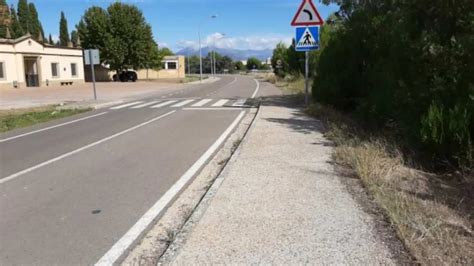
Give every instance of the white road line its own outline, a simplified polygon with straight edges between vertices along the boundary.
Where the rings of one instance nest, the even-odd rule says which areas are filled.
[[[95,142],[82,147],[70,152],[64,154],[39,164],[16,173],[6,177],[0,179],[0,184],[2,184],[28,173],[63,159],[100,144],[113,139],[130,132],[147,125],[165,117],[170,115],[177,111],[172,111],[157,117],[148,121],[115,134]]]
[[[120,105],[115,107],[109,108],[112,110],[116,110],[128,107],[139,104],[143,103],[143,101],[138,101],[130,103],[129,103],[122,105]]]
[[[168,105],[172,104],[176,102],[176,100],[171,100],[164,102],[157,105],[150,107],[154,109],[164,107]]]
[[[212,99],[204,99],[200,101],[193,105],[191,106],[194,107],[201,107],[208,103],[212,101]]]
[[[176,108],[179,107],[182,107],[196,100],[192,99],[190,100],[185,100],[170,107]]]
[[[232,106],[235,107],[243,107],[245,104],[247,100],[248,99],[241,99],[237,100]]]
[[[216,107],[221,107],[226,104],[229,100],[227,99],[224,99],[220,100],[211,106]]]
[[[9,141],[15,139],[30,135],[34,134],[48,130],[60,127],[78,122],[86,120],[92,118],[104,115],[108,113],[109,112],[103,112],[101,113],[89,116],[75,120],[52,126],[45,128],[22,134],[4,139],[1,139],[0,142],[1,143]]]
[[[233,81],[226,86],[228,86],[234,84],[237,80],[236,76]]]
[[[218,107],[214,108],[184,108],[181,110],[188,111],[230,111],[243,110],[243,108],[239,108],[225,107],[221,108]]]
[[[151,101],[153,102],[148,102],[140,105],[131,107],[131,109],[138,109],[152,105],[153,105],[159,102],[160,101]]]
[[[147,228],[151,225],[186,186],[191,181],[193,177],[216,151],[232,132],[242,119],[246,111],[242,111],[238,116],[220,137],[216,141],[186,172],[136,223],[128,231],[119,241],[115,243],[107,253],[95,264],[96,266],[109,265],[114,265],[117,261],[130,247]]]
[[[253,80],[255,81],[257,85],[256,89],[251,98],[253,98],[251,99],[255,98],[259,90],[260,86],[260,84],[258,80],[256,79]]]

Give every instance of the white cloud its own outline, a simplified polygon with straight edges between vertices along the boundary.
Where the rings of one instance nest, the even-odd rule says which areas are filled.
[[[249,49],[256,50],[273,49],[280,41],[288,45],[291,44],[292,37],[282,35],[274,34],[270,34],[255,36],[234,37],[230,36],[226,36],[220,33],[214,33],[209,35],[202,39],[202,47],[210,46],[214,46],[218,48],[225,49],[230,49],[247,50]],[[199,48],[198,41],[190,40],[182,40],[177,43],[177,47],[181,49],[186,48],[192,48],[196,50]]]

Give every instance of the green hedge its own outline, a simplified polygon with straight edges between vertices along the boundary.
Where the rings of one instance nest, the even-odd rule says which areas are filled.
[[[337,30],[332,32],[329,42],[320,56],[313,88],[313,94],[316,100],[353,113],[363,121],[375,127],[392,127],[407,143],[437,160],[448,160],[462,166],[473,167],[474,102],[474,0],[448,1],[444,0],[376,1],[353,1],[345,0],[342,5],[337,20],[332,22],[338,25]]]

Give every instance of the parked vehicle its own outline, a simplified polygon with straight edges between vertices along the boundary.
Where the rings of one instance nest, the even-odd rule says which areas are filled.
[[[138,77],[136,72],[131,70],[123,70],[123,71],[114,75],[113,76],[113,80],[116,81],[126,82],[130,81],[135,82],[137,81]]]

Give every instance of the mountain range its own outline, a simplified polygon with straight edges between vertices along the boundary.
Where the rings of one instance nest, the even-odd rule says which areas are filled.
[[[228,56],[235,60],[246,60],[251,57],[255,57],[263,61],[271,57],[273,53],[273,49],[257,50],[247,50],[231,49],[215,48],[216,52],[224,56]],[[178,55],[190,56],[199,55],[199,50],[191,48],[185,48],[175,53]],[[212,50],[209,47],[202,47],[202,55],[205,56]]]

